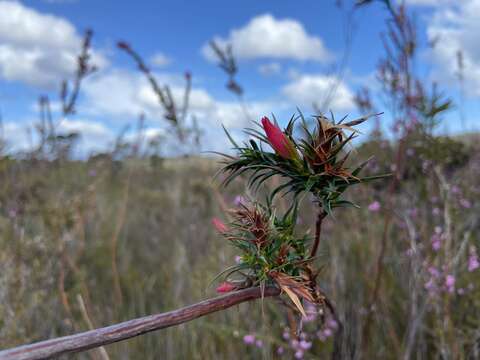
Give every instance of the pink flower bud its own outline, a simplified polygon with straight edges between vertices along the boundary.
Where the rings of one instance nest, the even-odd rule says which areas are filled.
[[[263,127],[270,144],[277,154],[286,159],[292,159],[297,157],[298,155],[293,144],[289,138],[285,134],[277,125],[272,123],[267,117],[263,117],[261,121]]]
[[[215,218],[212,219],[212,223],[216,230],[220,233],[224,233],[228,231],[228,229],[226,225],[219,219],[215,217]]]
[[[225,293],[230,292],[236,290],[236,286],[233,284],[229,282],[222,282],[216,289],[217,293]]]

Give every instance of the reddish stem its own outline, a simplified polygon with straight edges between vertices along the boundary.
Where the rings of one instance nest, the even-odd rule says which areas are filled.
[[[317,253],[320,241],[321,229],[323,220],[327,215],[326,211],[320,210],[317,215],[315,230],[315,237],[313,246],[311,252],[310,257],[314,257]]]

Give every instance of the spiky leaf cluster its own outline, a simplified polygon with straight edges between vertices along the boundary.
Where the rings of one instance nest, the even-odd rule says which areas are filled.
[[[319,271],[313,269],[312,262],[316,259],[308,255],[306,246],[310,240],[307,235],[299,236],[294,231],[297,220],[297,206],[296,202],[282,217],[277,217],[271,205],[265,206],[255,203],[248,206],[242,205],[237,209],[231,211],[234,220],[227,225],[222,225],[221,235],[241,251],[242,255],[238,264],[227,269],[217,276],[223,276],[227,281],[229,289],[236,289],[253,286],[263,287],[269,285],[277,286],[285,292],[301,314],[306,315],[302,305],[302,299],[314,304],[323,304],[323,297],[316,285],[316,281]]]
[[[296,155],[288,159],[275,152],[265,151],[264,145],[272,146],[272,141],[263,132],[260,124],[260,129],[248,128],[245,132],[252,138],[242,145],[238,145],[227,132],[227,135],[232,143],[237,156],[222,155],[226,157],[225,165],[221,171],[226,174],[224,184],[226,185],[242,174],[248,173],[248,185],[256,191],[265,181],[274,176],[281,176],[286,180],[274,189],[270,195],[270,202],[278,194],[292,194],[295,200],[304,192],[311,192],[328,215],[336,207],[354,205],[343,199],[342,195],[349,186],[363,182],[383,177],[384,176],[358,177],[361,171],[368,161],[352,168],[347,167],[347,160],[351,152],[346,150],[347,146],[356,136],[358,132],[354,127],[364,122],[369,117],[365,117],[344,123],[345,117],[336,124],[333,118],[331,122],[325,116],[313,116],[314,123],[313,130],[307,124],[302,114],[297,117],[292,117],[283,133],[295,147]],[[295,138],[293,132],[297,119],[301,119],[301,130],[302,136]],[[346,132],[351,132],[347,137]]]
[[[240,274],[249,285],[258,285],[272,280],[270,274],[272,272],[279,272],[293,276],[299,276],[299,265],[305,262],[307,253],[306,246],[309,240],[307,235],[299,236],[295,234],[294,230],[297,219],[297,211],[295,205],[284,215],[278,218],[272,208],[256,203],[248,205],[242,205],[238,208],[230,211],[234,220],[227,225],[227,230],[222,232],[222,236],[241,251],[241,258],[238,264],[228,269],[223,275],[227,277],[235,273]]]

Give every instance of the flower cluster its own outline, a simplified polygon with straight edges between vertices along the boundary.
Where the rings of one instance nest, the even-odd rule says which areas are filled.
[[[434,230],[434,234],[431,237],[431,244],[432,248],[434,251],[438,251],[441,247],[442,243],[444,237],[442,233],[442,229],[440,226],[436,226]]]
[[[480,263],[475,246],[471,246],[470,248],[470,252],[468,260],[468,271],[471,272],[472,272],[480,268]]]
[[[480,261],[477,254],[476,246],[472,243],[469,247],[468,253],[464,252],[463,246],[455,246],[451,240],[452,234],[448,230],[448,224],[439,222],[442,218],[434,220],[439,224],[434,226],[432,234],[429,239],[430,243],[426,250],[431,248],[432,252],[424,251],[423,269],[426,275],[424,285],[425,289],[432,298],[437,297],[440,293],[452,295],[464,295],[470,290],[474,288],[471,282],[465,287],[465,283],[469,280],[468,274],[477,270],[480,266]],[[429,197],[429,203],[433,209],[431,214],[437,217],[448,212],[445,216],[454,216],[455,212],[464,211],[470,208],[471,204],[469,200],[465,197],[464,192],[459,185],[449,185],[444,187],[450,197],[444,201],[449,201],[452,206],[449,208],[444,204],[442,204],[439,197],[435,195]],[[456,253],[453,259],[451,253]],[[422,244],[420,244],[418,249],[422,248]],[[465,261],[457,261],[463,258]],[[443,205],[443,209],[439,208]]]
[[[243,338],[244,343],[247,345],[254,345],[259,348],[262,348],[263,346],[263,342],[261,339],[257,338],[255,334],[246,334]]]

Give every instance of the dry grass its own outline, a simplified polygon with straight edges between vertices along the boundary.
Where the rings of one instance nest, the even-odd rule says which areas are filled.
[[[197,301],[214,293],[206,287],[214,275],[234,262],[234,249],[223,242],[209,224],[213,216],[221,216],[218,191],[211,179],[217,167],[215,160],[202,158],[173,159],[162,161],[147,159],[112,161],[107,158],[85,162],[49,162],[33,160],[13,160],[5,157],[1,160],[0,273],[0,335],[2,348],[88,329],[84,314],[86,309],[95,327],[147,314],[165,311]],[[410,159],[408,172],[394,195],[394,205],[379,301],[374,309],[367,309],[384,218],[389,210],[384,208],[385,182],[369,187],[360,187],[350,196],[364,208],[345,210],[336,218],[325,220],[320,262],[326,265],[319,282],[337,304],[338,312],[345,326],[344,358],[361,357],[362,328],[368,311],[372,311],[372,327],[367,354],[386,359],[443,357],[448,358],[478,358],[480,292],[477,281],[479,270],[469,272],[467,268],[469,249],[480,248],[478,210],[480,164],[475,151],[469,148],[467,161],[444,164],[447,158],[437,159],[435,166],[422,170],[421,153]],[[249,304],[184,325],[104,348],[112,359],[155,358],[175,359],[276,358],[276,348],[289,345],[281,336],[287,321],[280,310],[266,302],[263,315],[260,304]],[[125,215],[116,242],[116,263],[123,302],[116,301],[111,239],[116,230],[116,220],[124,207]],[[324,358],[332,349],[331,340],[321,341],[315,338],[306,358]],[[235,196],[245,191],[241,180],[221,196],[230,207]],[[438,289],[428,290],[424,287],[430,278],[428,267],[439,268]],[[263,348],[244,345],[242,336],[254,332],[263,342]],[[309,205],[304,205],[301,216],[302,226],[311,227],[315,220]],[[441,227],[442,244],[439,250],[433,251],[431,239],[436,227]],[[388,147],[372,167],[388,168],[389,153],[395,150]],[[451,293],[444,285],[448,273],[456,277],[455,289]],[[318,323],[305,324],[305,332],[314,337]],[[370,142],[358,151],[371,153],[379,143]],[[368,211],[368,205],[377,199],[383,207],[378,211]],[[96,358],[99,354],[92,352],[75,358]],[[85,309],[76,300],[81,295]],[[130,180],[128,199],[124,194]]]

